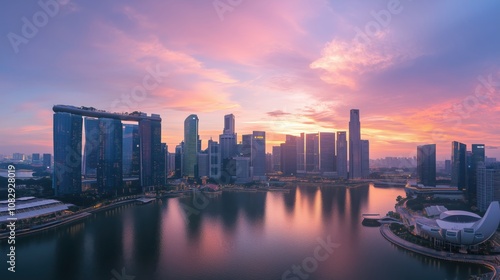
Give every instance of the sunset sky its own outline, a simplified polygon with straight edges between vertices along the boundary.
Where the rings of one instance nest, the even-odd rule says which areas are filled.
[[[236,117],[236,127],[239,137],[254,130],[266,130],[268,148],[285,140],[283,135],[307,132],[347,130],[350,108],[360,109],[362,138],[370,140],[370,159],[388,156],[415,156],[417,144],[437,143],[438,159],[449,158],[453,139],[465,143],[486,143],[486,156],[500,158],[500,1],[415,1],[237,0],[94,1],[40,0],[51,5],[42,8],[36,1],[8,1],[1,10],[0,41],[0,84],[1,100],[0,154],[10,155],[14,152],[52,152],[52,105],[59,104],[93,107],[111,111],[140,111],[160,114],[162,118],[162,141],[168,143],[170,152],[183,138],[183,121],[190,114],[197,114],[200,120],[200,134],[204,147],[210,137],[217,139],[223,128],[223,115],[233,113]]]

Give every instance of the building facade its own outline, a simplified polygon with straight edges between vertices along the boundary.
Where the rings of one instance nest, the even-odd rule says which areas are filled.
[[[197,155],[200,150],[199,143],[198,127],[199,121],[198,116],[193,114],[188,116],[185,120],[184,125],[184,136],[183,159],[183,175],[191,178],[195,178],[195,170],[197,163]]]
[[[417,183],[422,184],[426,186],[436,186],[436,144],[429,144],[427,145],[422,145],[417,147]]]
[[[457,187],[462,190],[465,190],[466,186],[467,163],[466,162],[466,145],[457,141],[453,141],[451,149],[451,186]]]
[[[337,144],[336,162],[337,174],[339,178],[347,179],[348,172],[347,169],[347,157],[348,152],[347,139],[346,132],[344,131],[338,131],[337,134],[337,140],[336,144]]]
[[[361,172],[362,166],[361,168],[362,163],[361,152],[361,143],[360,120],[360,114],[358,109],[353,109],[350,111],[349,132],[349,178],[354,179],[361,178],[362,176]]]

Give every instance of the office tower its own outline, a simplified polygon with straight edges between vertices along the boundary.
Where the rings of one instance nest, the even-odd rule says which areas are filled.
[[[429,144],[427,145],[422,145],[417,147],[417,183],[426,186],[436,186],[436,144]]]
[[[266,140],[264,131],[253,131],[252,137],[251,148],[251,164],[253,172],[252,176],[262,177],[265,176],[266,170]]]
[[[350,111],[349,132],[349,178],[354,179],[361,178],[361,144],[360,121],[359,109],[353,109]]]
[[[457,187],[461,190],[465,190],[466,186],[466,174],[467,170],[466,159],[466,145],[456,141],[452,141],[451,158],[451,186]]]
[[[272,149],[272,172],[277,172],[281,171],[281,146],[273,146]]]
[[[286,135],[286,142],[280,145],[280,169],[283,175],[295,175],[297,172],[297,141],[298,137],[290,135]]]
[[[238,184],[247,183],[251,181],[250,161],[250,157],[236,157],[234,158],[235,164],[235,179],[236,177],[235,183]]]
[[[348,151],[347,142],[346,132],[344,131],[338,131],[337,134],[337,151],[336,158],[337,166],[336,164],[337,169],[337,173],[339,178],[347,179],[347,155]]]
[[[195,166],[196,170],[195,171],[195,175],[193,175],[197,178],[208,178],[209,174],[209,156],[206,152],[201,152],[197,154],[197,163]]]
[[[82,192],[81,169],[82,137],[82,116],[64,112],[56,112],[53,116],[53,130],[54,152],[54,168],[53,187],[56,196],[78,194]]]
[[[221,147],[221,155],[223,159],[229,159],[237,155],[237,135],[235,134],[221,134],[220,136],[219,134],[219,139]]]
[[[47,168],[51,168],[52,160],[52,155],[50,154],[44,153],[43,156],[43,166]]]
[[[320,152],[320,162],[319,164],[321,172],[325,173],[326,172],[334,172],[336,169],[335,164],[336,166],[335,151],[335,133],[325,132],[320,132],[319,135],[320,149],[319,154]]]
[[[160,166],[160,183],[162,186],[166,185],[167,172],[168,162],[168,145],[165,143],[161,143],[161,154],[162,158]]]
[[[229,159],[237,155],[237,135],[235,132],[235,118],[233,114],[229,114],[224,116],[224,126],[223,133],[219,137],[220,146],[222,159]]]
[[[101,142],[100,143],[101,133],[98,118],[93,118],[85,117],[84,120],[85,142],[83,163],[84,167],[84,178],[97,178],[97,171],[99,163],[100,152],[100,148]]]
[[[239,152],[240,156],[245,157],[251,157],[252,141],[253,134],[248,134],[246,135],[242,135],[242,138],[241,149]]]
[[[167,178],[170,176],[175,176],[176,166],[176,154],[175,152],[173,153],[168,153],[168,161],[167,174]]]
[[[123,127],[122,156],[123,162],[122,166],[123,168],[123,178],[140,177],[140,145],[139,126],[134,124],[124,124]]]
[[[477,168],[477,176],[476,174],[477,182],[477,206],[480,211],[486,211],[489,205],[493,201],[500,201],[500,165],[496,164],[490,165],[488,166],[482,162],[479,162]]]
[[[161,120],[160,116],[156,114],[152,114],[150,118],[144,118],[139,121],[139,125],[141,157],[141,186],[144,188],[150,188],[161,185],[161,167],[160,165],[162,160],[161,149]]]
[[[467,175],[468,179],[467,194],[470,204],[476,205],[477,185],[477,176],[476,171],[481,162],[486,162],[485,151],[485,144],[472,144],[471,154],[470,159],[467,166]]]
[[[229,114],[224,116],[224,125],[223,134],[235,134],[235,117],[233,114]]]
[[[369,140],[361,140],[361,174],[362,178],[368,178],[370,173],[369,170]]]
[[[193,114],[188,116],[185,120],[184,125],[184,132],[183,165],[183,175],[189,177],[193,178],[195,175],[195,167],[197,163],[197,154],[200,148],[199,143],[198,127],[199,121],[198,116]]]
[[[319,172],[320,170],[319,161],[320,157],[319,152],[320,152],[319,147],[319,135],[318,133],[315,133],[311,134],[306,134],[305,137],[306,137],[305,142],[305,166],[306,172]]]
[[[305,174],[306,172],[306,154],[305,150],[306,146],[306,137],[305,133],[301,133],[299,137],[298,136],[296,144],[297,162],[297,173],[300,174]]]
[[[268,173],[272,173],[273,171],[273,163],[272,154],[270,153],[266,153],[266,167],[265,172]]]
[[[32,164],[39,164],[40,162],[40,154],[38,153],[33,153],[32,156]]]
[[[122,152],[123,130],[121,121],[116,119],[100,118],[99,120],[100,134],[101,132],[100,138],[99,161],[97,171],[97,186],[100,193],[105,193],[114,194],[121,193],[123,179],[122,158]]]
[[[221,176],[222,168],[221,150],[221,146],[215,141],[209,140],[208,143],[208,148],[207,148],[209,160],[208,165],[208,177],[217,180],[219,180]],[[234,121],[234,116],[233,119]]]
[[[183,171],[183,152],[184,142],[181,142],[180,144],[176,146],[175,151],[175,177],[178,178],[182,177]]]

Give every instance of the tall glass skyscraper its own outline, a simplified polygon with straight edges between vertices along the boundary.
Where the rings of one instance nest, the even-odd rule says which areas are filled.
[[[85,141],[84,152],[84,160],[83,158],[84,166],[84,178],[97,178],[97,171],[99,163],[100,151],[100,143],[101,133],[99,123],[99,119],[95,118],[85,117],[84,120]]]
[[[223,133],[226,134],[234,134],[235,132],[235,117],[233,114],[229,114],[224,116],[224,126]]]
[[[453,141],[451,146],[451,186],[458,187],[458,189],[463,190],[466,188],[466,174],[467,170],[466,157],[466,145],[457,141]]]
[[[306,172],[319,172],[320,170],[320,151],[319,134],[317,133],[314,133],[310,134],[306,134],[305,137],[305,167]]]
[[[370,173],[369,172],[369,140],[361,140],[361,176],[364,178],[368,178]]]
[[[253,131],[252,137],[251,148],[251,165],[253,168],[253,176],[257,176],[260,177],[265,176],[266,168],[266,139],[264,131]]]
[[[235,118],[234,114],[224,115],[224,125],[223,134],[220,134],[219,139],[222,159],[229,159],[237,155],[237,135],[235,132]]]
[[[140,147],[139,126],[134,124],[124,124],[123,127],[122,158],[123,158],[123,174],[124,178],[139,177],[140,173]]]
[[[284,175],[295,175],[297,172],[297,141],[298,137],[290,135],[286,135],[286,142],[280,145],[280,168]]]
[[[481,162],[485,162],[485,144],[472,144],[472,153],[470,161],[467,165],[468,182],[467,189],[467,193],[469,201],[472,205],[476,205],[477,189],[477,170],[481,163]]]
[[[361,148],[360,118],[359,109],[353,109],[350,111],[349,132],[349,178],[353,179],[362,177],[361,171],[362,167]]]
[[[184,175],[189,177],[194,178],[195,174],[195,170],[197,163],[197,155],[200,148],[198,147],[199,143],[199,139],[198,130],[199,120],[196,114],[192,114],[187,117],[184,122],[184,132],[183,165],[183,169]]]
[[[53,117],[54,163],[54,170],[53,187],[56,196],[61,196],[81,193],[82,189],[81,169],[82,165],[82,161],[81,157],[82,151],[82,116],[65,112],[56,112]]]
[[[117,119],[101,118],[99,119],[100,133],[100,151],[97,175],[97,185],[100,193],[106,193],[115,194],[121,190],[123,183],[122,154],[122,148],[123,134],[121,121]]]
[[[429,144],[427,145],[422,145],[417,147],[417,183],[426,186],[436,186],[436,144]]]
[[[335,156],[335,133],[327,132],[319,132],[320,152],[320,168],[321,172],[334,172],[336,163]]]
[[[338,131],[337,134],[337,152],[336,156],[337,162],[337,173],[339,178],[347,179],[347,154],[348,152],[346,131]]]

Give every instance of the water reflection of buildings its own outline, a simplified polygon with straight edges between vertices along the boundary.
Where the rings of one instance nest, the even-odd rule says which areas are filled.
[[[179,200],[179,206],[181,211],[189,216],[186,225],[188,237],[192,240],[200,239],[204,218],[208,217],[222,220],[225,230],[232,232],[236,227],[238,220],[243,215],[252,226],[256,226],[263,227],[263,223],[266,211],[266,202],[267,192],[250,192],[246,193],[230,192],[223,192],[221,196],[209,198],[200,193],[192,197],[184,197]]]
[[[134,255],[133,259],[137,261],[133,265],[138,274],[144,277],[144,279],[153,279],[158,267],[158,265],[160,254],[160,250],[162,247],[162,205],[157,204],[152,207],[144,207],[138,211],[134,211]]]

